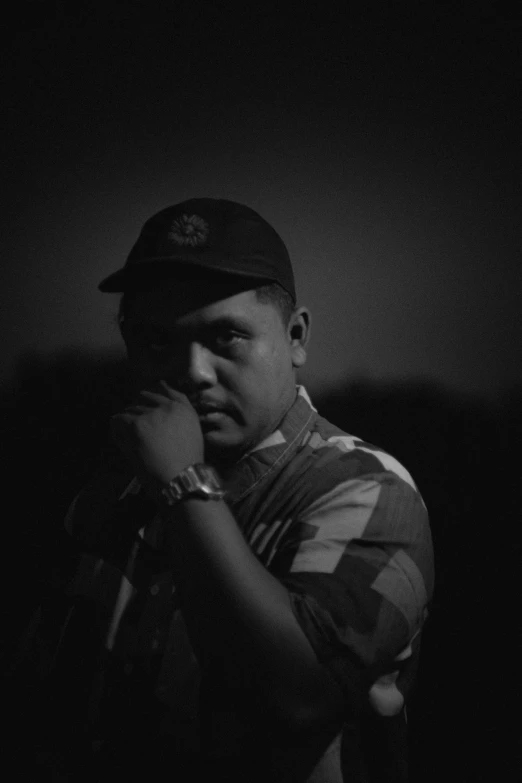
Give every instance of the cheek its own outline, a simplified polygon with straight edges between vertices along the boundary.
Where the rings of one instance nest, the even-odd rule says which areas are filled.
[[[287,346],[277,339],[265,345],[259,352],[258,359],[260,374],[277,385],[277,381],[282,381],[287,378],[288,372],[292,367],[290,354]]]
[[[285,388],[292,376],[292,364],[288,351],[275,343],[268,343],[258,347],[250,353],[247,359],[239,364],[234,368],[238,387],[259,408],[269,407],[281,394],[281,387]]]

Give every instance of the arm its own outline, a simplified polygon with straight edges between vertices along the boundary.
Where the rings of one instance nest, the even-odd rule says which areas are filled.
[[[167,544],[183,599],[184,615],[196,650],[201,651],[202,658],[209,654],[221,659],[232,676],[239,670],[258,708],[265,709],[292,732],[312,728],[316,730],[339,719],[343,706],[338,688],[325,668],[321,665],[294,614],[288,591],[281,582],[269,573],[252,552],[239,529],[229,508],[224,502],[189,499],[177,505],[168,524]]]
[[[227,686],[233,687],[238,674],[240,687],[247,689],[256,714],[266,713],[267,720],[276,720],[290,732],[317,731],[322,726],[338,723],[343,704],[337,686],[327,671],[318,661],[312,648],[294,616],[289,596],[283,584],[266,570],[251,551],[225,502],[190,499],[177,504],[170,520],[167,546],[184,604],[184,616],[194,647],[203,666],[209,663],[221,665]],[[165,386],[162,393],[141,392],[143,402],[112,418],[113,437],[136,470],[136,475],[161,506],[160,488],[185,468],[204,459],[203,439],[197,415],[185,396]]]
[[[364,476],[357,465],[358,455],[348,453],[344,459],[347,473],[362,475],[340,482],[301,512],[298,524],[291,528],[272,561],[271,568],[282,580],[292,597],[294,611],[318,658],[330,671],[342,689],[348,713],[354,716],[365,714],[394,715],[400,711],[408,694],[418,658],[420,634],[433,588],[433,553],[426,509],[415,487],[391,472],[377,472]]]
[[[416,490],[376,462],[377,478],[349,478],[365,474],[355,451],[342,456],[332,477],[335,488],[302,511],[270,565],[270,573],[249,547],[225,502],[188,499],[179,504],[168,528],[168,548],[184,600],[184,615],[195,648],[202,663],[219,663],[227,687],[233,688],[237,669],[257,708],[265,708],[293,726],[324,725],[349,711],[354,717],[376,709],[381,715],[390,690],[370,706],[371,685],[395,671],[397,662],[419,630],[430,585],[431,548],[424,508]],[[197,416],[184,396],[170,390],[169,397],[146,393],[157,405],[139,406],[116,418],[123,428],[114,432],[143,482],[157,498],[159,487],[190,464],[203,461],[202,437]],[[401,697],[393,699],[400,710]]]

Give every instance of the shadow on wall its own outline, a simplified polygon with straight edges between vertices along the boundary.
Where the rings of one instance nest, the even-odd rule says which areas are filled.
[[[506,630],[519,610],[508,610],[511,595],[515,595],[515,571],[506,561],[520,544],[520,479],[509,446],[520,440],[522,389],[515,390],[502,407],[494,408],[425,383],[377,384],[356,380],[313,399],[321,414],[348,432],[382,447],[402,461],[414,476],[430,513],[436,559],[436,594],[425,631],[419,683],[411,703],[409,717],[412,752],[413,781],[430,781],[444,775],[454,780],[472,780],[471,768],[479,768],[496,756],[504,706],[502,693],[511,689],[512,676],[503,650],[510,645]],[[5,484],[4,509],[11,509],[4,524],[4,613],[11,638],[19,632],[49,577],[51,561],[68,547],[61,528],[69,502],[91,474],[107,438],[109,417],[131,399],[135,386],[123,359],[76,352],[21,362],[15,390],[1,399]],[[509,758],[509,740],[502,738],[508,744],[502,762]]]

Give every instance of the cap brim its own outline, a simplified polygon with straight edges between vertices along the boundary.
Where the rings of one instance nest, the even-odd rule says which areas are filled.
[[[113,293],[122,293],[128,290],[134,290],[151,287],[165,280],[178,279],[180,283],[196,278],[200,280],[202,271],[205,270],[205,277],[214,280],[222,280],[233,277],[249,281],[256,287],[264,283],[275,282],[275,278],[259,273],[246,273],[223,265],[218,269],[213,265],[207,264],[202,260],[177,259],[175,265],[172,264],[172,257],[164,259],[157,259],[144,261],[127,266],[113,273],[101,281],[97,288],[102,292]]]

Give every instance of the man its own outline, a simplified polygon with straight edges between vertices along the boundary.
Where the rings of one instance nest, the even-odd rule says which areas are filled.
[[[65,525],[82,553],[77,570],[67,589],[70,604],[55,655],[55,685],[60,712],[74,728],[62,743],[75,750],[69,754],[90,780],[131,779],[161,771],[174,781],[198,779],[327,783],[406,779],[405,699],[417,664],[420,635],[433,585],[431,540],[425,507],[410,475],[395,459],[321,419],[303,387],[296,385],[296,372],[305,364],[311,314],[297,305],[293,274],[286,247],[274,229],[253,210],[228,200],[194,199],[165,209],[147,221],[124,267],[99,284],[102,291],[123,293],[119,321],[130,364],[140,379],[140,393],[110,424],[114,448],[97,475],[72,503]]]

